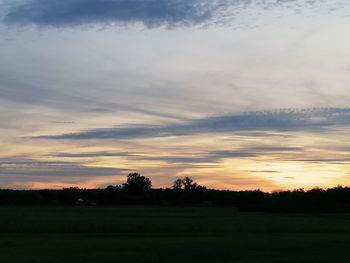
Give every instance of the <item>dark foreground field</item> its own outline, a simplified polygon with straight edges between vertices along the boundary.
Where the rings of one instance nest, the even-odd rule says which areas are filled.
[[[156,207],[119,206],[115,207],[0,207],[0,263],[35,262],[181,262],[349,262],[350,232],[350,214],[291,214],[245,213],[237,212],[234,208],[206,207]]]

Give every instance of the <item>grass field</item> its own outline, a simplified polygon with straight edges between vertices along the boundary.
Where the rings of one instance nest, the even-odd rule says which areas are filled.
[[[0,263],[35,262],[177,262],[349,262],[350,230],[350,214],[289,214],[245,213],[237,212],[234,208],[208,207],[137,207],[122,206],[114,207],[0,207]]]

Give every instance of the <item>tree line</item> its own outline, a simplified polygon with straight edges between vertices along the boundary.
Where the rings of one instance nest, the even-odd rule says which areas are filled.
[[[339,212],[350,212],[350,188],[339,186],[334,188],[326,189],[315,188],[308,191],[301,189],[290,191],[285,191],[270,193],[263,192],[259,190],[249,191],[234,191],[209,189],[198,184],[188,177],[175,179],[171,188],[161,189],[153,189],[151,180],[148,178],[138,173],[130,173],[127,177],[126,183],[119,185],[111,185],[103,189],[81,189],[76,187],[64,188],[60,190],[0,190],[0,205],[114,205],[199,205],[212,206],[216,205],[237,207],[241,211],[290,212],[301,212],[305,213],[320,212],[330,213]]]

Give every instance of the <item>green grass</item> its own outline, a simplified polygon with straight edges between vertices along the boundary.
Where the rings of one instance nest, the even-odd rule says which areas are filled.
[[[0,207],[0,263],[36,262],[193,262],[348,262],[348,248],[350,244],[350,214],[289,214],[243,213],[237,212],[234,208],[208,207],[130,207],[126,206],[110,207],[17,207]]]

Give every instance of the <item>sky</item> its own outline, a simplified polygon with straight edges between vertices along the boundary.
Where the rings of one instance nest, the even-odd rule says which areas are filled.
[[[136,171],[151,178],[154,187],[170,187],[176,178],[189,176],[202,185],[217,189],[274,191],[301,188],[345,186],[350,184],[350,48],[350,2],[345,0],[51,0],[0,0],[0,188],[27,189],[56,188],[75,186],[86,188],[99,188],[123,183],[128,173]]]

